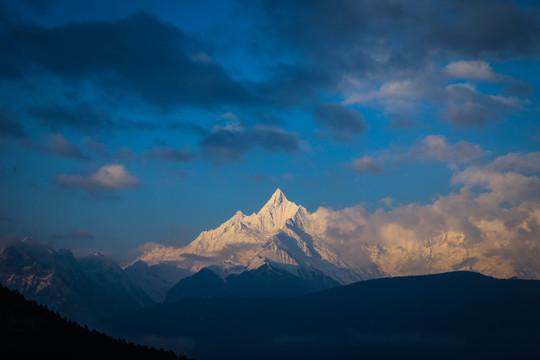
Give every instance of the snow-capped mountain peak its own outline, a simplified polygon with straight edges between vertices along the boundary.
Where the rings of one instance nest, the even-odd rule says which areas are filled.
[[[280,188],[277,188],[276,190],[271,197],[267,202],[261,209],[260,212],[266,209],[277,208],[288,203],[291,203],[286,197],[284,193],[282,192]]]
[[[330,248],[319,235],[320,230],[324,227],[315,214],[309,212],[303,207],[288,200],[279,187],[259,212],[248,216],[239,211],[231,218],[215,229],[203,232],[193,241],[184,248],[158,247],[144,254],[135,261],[144,261],[150,265],[173,261],[177,266],[194,272],[211,265],[220,267],[226,272],[239,272],[249,269],[254,269],[267,264],[279,267],[296,275],[301,272],[317,271],[341,283],[346,283],[358,280],[364,277]]]
[[[286,222],[290,219],[297,213],[299,206],[294,203],[289,201],[285,196],[282,191],[278,188],[267,203],[262,207],[260,211],[256,214],[261,226],[261,230],[268,232],[278,230],[284,227]]]

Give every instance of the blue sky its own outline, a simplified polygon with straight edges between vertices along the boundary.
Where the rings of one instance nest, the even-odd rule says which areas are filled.
[[[530,162],[539,161],[533,154],[540,148],[539,95],[540,14],[535,2],[489,1],[158,1],[105,1],[31,0],[25,1],[0,1],[0,237],[4,242],[29,235],[55,246],[123,253],[147,242],[184,245],[201,231],[215,227],[240,210],[247,214],[258,210],[279,186],[290,199],[312,211],[322,206],[338,209],[360,205],[372,212],[413,204],[430,204],[440,198],[463,190],[455,175],[467,168],[483,166],[509,154],[517,154]]]

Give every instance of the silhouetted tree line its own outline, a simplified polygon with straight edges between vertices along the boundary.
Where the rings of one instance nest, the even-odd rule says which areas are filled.
[[[9,353],[9,359],[125,359],[188,360],[186,356],[177,356],[171,351],[159,350],[127,342],[123,339],[115,339],[105,334],[70,321],[36,302],[27,300],[19,293],[0,286],[0,342],[2,358]]]

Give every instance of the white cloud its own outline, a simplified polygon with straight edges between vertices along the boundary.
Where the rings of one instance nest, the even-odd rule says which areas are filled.
[[[478,92],[473,84],[467,83],[456,83],[454,84],[450,84],[445,87],[445,91],[447,95],[451,96],[451,99],[455,101],[460,100],[464,101],[469,100],[473,96],[477,96]]]
[[[69,175],[58,175],[54,180],[61,186],[67,188],[78,188],[90,191],[109,191],[130,188],[138,185],[138,179],[130,174],[125,168],[124,165],[112,164],[114,165],[106,165],[102,167],[95,173],[87,177],[75,174]]]
[[[493,80],[497,79],[497,75],[492,68],[487,62],[483,61],[470,61],[460,60],[448,64],[445,68],[445,72],[452,77],[461,79],[484,80]]]
[[[382,84],[379,90],[379,95],[383,97],[415,97],[423,93],[421,86],[417,83],[411,80],[405,80],[403,81],[389,81]]]
[[[380,101],[386,106],[394,103],[397,101],[403,101],[403,99],[419,99],[427,94],[425,92],[430,90],[431,86],[429,82],[409,79],[404,80],[393,80],[387,81],[381,84],[378,90],[372,91],[353,92],[347,96],[343,103],[345,104],[366,103],[376,101]]]
[[[502,171],[506,170],[513,171],[529,173],[536,173],[540,172],[540,152],[536,152],[524,154],[510,153],[504,156],[499,157],[489,164],[488,168],[494,171]]]
[[[465,163],[479,158],[484,155],[484,152],[479,145],[475,145],[464,141],[460,141],[454,144],[449,144],[445,136],[439,135],[431,135],[426,137],[411,148],[409,152],[410,156],[424,160],[452,163]]]
[[[440,162],[448,164],[453,167],[459,164],[466,164],[481,158],[487,153],[478,145],[463,141],[452,144],[448,142],[445,136],[439,135],[430,135],[413,144],[407,149],[393,149],[380,152],[377,157],[367,156],[359,157],[346,164],[350,168],[358,172],[365,173],[376,173],[384,171],[384,164],[390,162],[396,163],[404,161],[416,160],[423,161]]]
[[[460,60],[448,64],[441,73],[440,68],[431,64],[426,66],[421,73],[413,75],[409,74],[401,74],[397,77],[383,78],[383,82],[364,80],[348,77],[342,85],[344,96],[343,105],[358,104],[382,109],[385,114],[391,118],[395,117],[408,119],[422,117],[432,105],[447,120],[458,127],[483,127],[493,121],[502,120],[511,111],[520,111],[528,101],[516,96],[526,96],[524,92],[514,92],[512,96],[504,96],[500,94],[491,94],[479,91],[473,82],[484,81],[513,84],[514,88],[527,87],[525,83],[508,76],[495,73],[489,64],[484,61],[468,61]],[[456,79],[461,82],[455,84]]]
[[[498,203],[505,201],[515,204],[530,200],[540,200],[540,178],[533,176],[526,176],[522,174],[514,172],[496,172],[477,167],[470,167],[454,176],[452,182],[455,184],[463,184],[467,190],[477,186],[481,186],[491,191],[486,195],[482,193],[479,197],[490,199]]]
[[[348,165],[357,172],[376,173],[383,171],[383,165],[371,157],[369,156],[364,156],[354,160]]]
[[[540,178],[517,172],[518,168],[524,171],[536,170],[534,163],[539,156],[534,153],[520,155],[511,154],[497,158],[486,166],[470,166],[455,173],[452,179],[453,184],[460,187],[459,191],[439,198],[431,204],[423,205],[414,203],[370,212],[360,206],[338,210],[319,208],[316,214],[325,224],[320,236],[333,245],[353,263],[360,265],[366,261],[366,256],[380,266],[382,270],[391,275],[421,274],[459,270],[472,270],[498,277],[520,276],[540,279]],[[513,159],[519,165],[508,171],[509,158]]]

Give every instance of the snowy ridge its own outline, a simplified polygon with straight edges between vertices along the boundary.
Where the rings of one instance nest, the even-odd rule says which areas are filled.
[[[174,263],[177,267],[196,272],[207,266],[213,265],[222,269],[225,274],[254,269],[267,264],[281,268],[297,275],[304,270],[319,272],[343,284],[381,275],[374,264],[359,270],[347,262],[337,253],[325,244],[322,237],[324,222],[317,218],[316,214],[308,212],[305,208],[288,200],[280,189],[277,189],[272,196],[259,212],[248,216],[239,211],[230,219],[214,230],[204,231],[192,242],[184,248],[158,246],[139,257],[136,261],[142,261],[150,265],[166,263]]]
[[[35,300],[71,319],[84,322],[106,317],[116,316],[123,313],[132,312],[155,303],[147,294],[126,276],[124,270],[112,260],[98,253],[79,258],[75,258],[69,250],[65,249],[54,250],[48,246],[36,240],[26,238],[8,245],[0,254],[0,283],[11,289],[16,289],[29,299]]]

